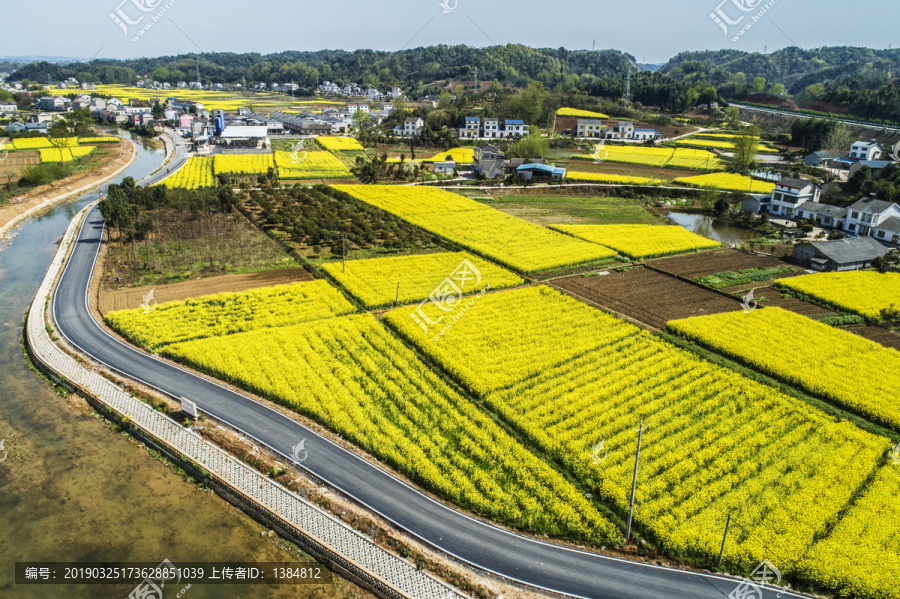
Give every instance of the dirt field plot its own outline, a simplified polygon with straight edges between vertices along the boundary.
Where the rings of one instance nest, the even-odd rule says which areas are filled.
[[[765,301],[760,302],[759,306],[774,306],[815,319],[819,319],[834,316],[838,316],[839,314],[813,304],[791,297],[782,295],[780,292],[771,286],[754,287],[754,295],[756,299],[765,298]],[[731,289],[722,291],[733,292]]]
[[[144,297],[153,290],[153,299],[159,304],[226,292],[240,292],[250,289],[313,280],[312,275],[302,268],[291,268],[255,273],[226,275],[166,285],[118,289],[114,290],[102,289],[99,293],[99,310],[102,316],[112,311],[139,308],[144,302]]]
[[[656,268],[691,279],[726,271],[738,271],[753,268],[776,268],[790,265],[782,260],[772,257],[757,255],[731,249],[656,260],[648,263]]]
[[[654,271],[642,268],[620,273],[611,270],[607,275],[585,277],[581,275],[554,280],[553,285],[658,329],[664,328],[668,321],[695,316],[741,310],[739,300],[731,300],[721,295]]]
[[[848,327],[843,330],[856,334],[887,347],[900,351],[900,333],[882,327],[874,326],[861,326],[857,327]]]

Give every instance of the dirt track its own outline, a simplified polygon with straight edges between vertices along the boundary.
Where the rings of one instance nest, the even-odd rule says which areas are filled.
[[[225,292],[237,292],[255,288],[312,280],[312,275],[302,268],[291,268],[255,273],[226,275],[166,285],[105,290],[99,290],[99,311],[104,318],[108,312],[125,309],[135,309],[141,306],[146,295],[152,290],[154,299],[158,304]]]

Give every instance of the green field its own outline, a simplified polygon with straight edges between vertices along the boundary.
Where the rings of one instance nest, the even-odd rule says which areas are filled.
[[[505,195],[488,200],[481,197],[472,198],[514,216],[542,225],[565,223],[572,224],[664,224],[661,220],[645,208],[645,204],[642,200],[613,197],[583,196],[559,196]]]

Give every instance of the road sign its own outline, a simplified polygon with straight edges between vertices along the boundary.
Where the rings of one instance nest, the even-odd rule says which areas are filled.
[[[181,412],[195,420],[199,418],[197,406],[194,402],[182,397],[180,398],[181,404]]]

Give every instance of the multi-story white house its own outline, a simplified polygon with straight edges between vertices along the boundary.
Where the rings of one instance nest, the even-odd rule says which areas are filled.
[[[490,139],[501,137],[500,132],[499,118],[485,118],[484,121],[482,137]]]
[[[395,126],[394,131],[395,135],[407,137],[417,137],[422,134],[424,127],[424,120],[420,117],[409,117],[404,122],[403,126]]]
[[[476,116],[465,117],[465,125],[459,129],[459,138],[473,139],[481,137],[481,118]]]
[[[610,127],[606,129],[606,138],[615,139],[632,139],[634,134],[634,122],[618,121],[615,127]]]
[[[7,103],[3,102],[5,103],[0,103],[0,114],[14,114],[18,112],[18,106],[14,103]]]
[[[370,113],[370,107],[366,104],[361,103],[357,104],[347,104],[346,109],[347,112],[352,114],[358,111],[361,111],[365,113]]]
[[[842,228],[847,232],[859,236],[869,236],[891,243],[896,243],[896,239],[900,232],[900,206],[891,202],[880,200],[873,194],[857,201],[849,207]]]
[[[602,120],[598,119],[578,119],[577,124],[576,133],[577,137],[588,138],[596,137],[598,138],[603,136],[604,125]]]
[[[523,120],[507,119],[504,123],[502,134],[503,137],[516,137],[527,136],[529,131],[529,125],[526,125]]]
[[[783,177],[776,185],[769,202],[762,205],[768,204],[768,212],[773,215],[782,216],[792,218],[800,216],[799,207],[810,202],[815,203],[819,202],[821,191],[818,185],[810,181],[788,177]]]
[[[403,94],[400,88],[398,87],[392,87],[392,89],[389,95],[391,97],[395,99],[399,98],[403,96]]]
[[[875,141],[877,140],[872,140],[868,142],[859,141],[854,143],[851,147],[850,151],[849,158],[856,160],[862,160],[871,161],[878,160],[882,157],[883,150],[882,146]]]

